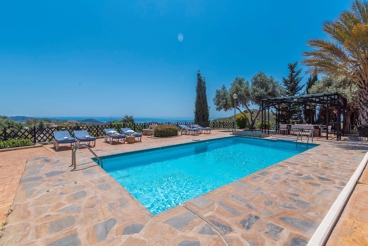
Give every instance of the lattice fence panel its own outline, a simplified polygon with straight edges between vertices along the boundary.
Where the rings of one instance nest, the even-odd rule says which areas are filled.
[[[211,121],[210,123],[210,127],[214,129],[232,129],[234,126],[234,122],[224,121],[225,122],[215,121]]]
[[[138,132],[143,132],[143,129],[145,129],[149,127],[145,125],[148,125],[144,123],[136,123],[134,127],[135,131]]]
[[[53,138],[54,140],[53,132],[56,130],[52,128],[46,128],[42,130],[37,130],[36,133],[36,142],[52,142]]]
[[[111,128],[111,125],[88,125],[84,126],[80,126],[59,128],[46,128],[42,130],[36,130],[36,142],[50,142],[54,139],[53,134],[54,131],[67,130],[73,137],[73,131],[82,129],[87,131],[91,136],[100,137],[104,137],[104,129]],[[0,132],[0,140],[22,138],[29,139],[34,142],[34,128],[30,129],[23,129],[19,130],[11,129],[6,129],[6,136],[4,131]],[[128,124],[124,126],[132,129],[137,132],[141,132],[145,129],[149,128],[149,126],[153,124],[164,125],[176,125],[174,126],[185,125],[190,126],[194,122],[178,122],[174,123],[170,122],[164,122],[160,123],[142,123]],[[214,129],[231,129],[235,126],[233,122],[227,122],[211,121],[209,126]],[[205,126],[203,123],[198,125]],[[119,131],[121,129],[115,129]]]
[[[179,125],[185,125],[190,127],[191,124],[193,124],[193,122],[177,122],[175,125],[179,127]]]
[[[96,137],[100,137],[104,136],[104,132],[103,130],[108,127],[104,125],[87,125],[89,126],[85,126],[85,131],[86,129],[88,133],[92,136]]]
[[[9,129],[7,130],[6,139],[15,139],[22,138],[29,139],[33,141],[33,139],[32,130],[24,129],[17,130],[13,129]]]

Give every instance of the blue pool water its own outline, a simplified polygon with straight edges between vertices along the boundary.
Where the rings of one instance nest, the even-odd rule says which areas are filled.
[[[236,137],[219,139],[157,149],[117,155],[102,158],[104,169],[123,186],[154,215],[183,203],[188,200],[201,195],[286,159],[315,146],[311,144],[308,145],[283,141],[276,141]]]

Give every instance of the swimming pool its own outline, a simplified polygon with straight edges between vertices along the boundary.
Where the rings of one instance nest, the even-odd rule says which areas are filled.
[[[240,137],[226,138],[206,141],[135,152],[104,157],[102,159],[104,169],[124,187],[142,204],[153,214],[157,214],[229,183],[279,162],[302,152],[317,145],[288,142],[248,138]]]

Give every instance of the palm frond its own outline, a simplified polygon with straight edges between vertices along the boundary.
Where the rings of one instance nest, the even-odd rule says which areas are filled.
[[[356,1],[352,3],[352,8],[353,12],[357,17],[361,23],[363,23],[367,24],[368,22],[368,2],[365,2],[356,0]]]
[[[316,71],[327,74],[337,76],[344,76],[360,86],[368,86],[368,1],[356,0],[352,4],[351,10],[341,13],[338,19],[324,24],[323,29],[330,37],[333,41],[327,41],[319,39],[313,39],[308,42],[308,46],[313,47],[314,50],[302,53],[306,58],[302,63],[311,67],[308,71],[312,73]]]

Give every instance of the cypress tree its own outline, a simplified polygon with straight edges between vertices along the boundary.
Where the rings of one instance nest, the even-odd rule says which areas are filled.
[[[203,126],[208,126],[209,124],[209,108],[207,100],[205,79],[201,76],[200,71],[198,71],[197,74],[196,96],[195,102],[194,119],[194,123],[199,124]]]
[[[299,84],[303,77],[299,77],[300,73],[301,73],[301,69],[300,69],[296,71],[297,62],[293,63],[288,64],[289,73],[287,78],[283,78],[283,84],[285,88],[286,94],[288,96],[295,96],[299,95],[301,90],[303,89],[304,85],[300,86]],[[297,120],[301,122],[303,121],[302,112],[302,107],[298,104],[291,103],[289,106],[290,108],[290,113],[291,117],[293,120]]]
[[[308,79],[306,83],[306,91],[305,89],[306,94],[309,94],[309,90],[318,80],[318,76],[316,73],[315,75],[311,75]]]

